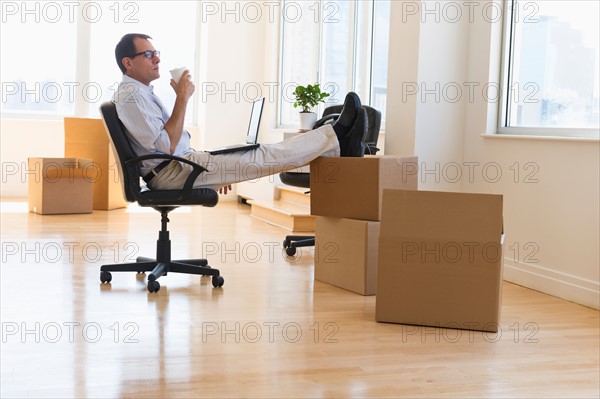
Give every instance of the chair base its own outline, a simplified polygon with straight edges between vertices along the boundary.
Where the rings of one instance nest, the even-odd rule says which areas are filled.
[[[156,280],[160,277],[166,275],[170,272],[208,276],[212,276],[212,283],[214,287],[222,287],[224,283],[224,279],[220,274],[220,270],[209,267],[207,259],[197,259],[171,260],[171,242],[169,238],[169,231],[167,230],[168,218],[168,213],[177,207],[158,207],[157,210],[161,212],[161,228],[157,242],[157,258],[137,257],[135,263],[101,265],[100,278],[101,283],[109,283],[112,279],[111,272],[136,272],[140,274],[150,271],[147,279],[148,283],[147,287],[149,292],[158,292],[160,289],[160,284]]]
[[[193,259],[177,260],[165,262],[158,262],[154,259],[143,257],[138,257],[135,263],[115,264],[105,265],[101,266],[100,279],[102,283],[109,283],[112,279],[111,272],[135,272],[140,273],[151,272],[148,276],[148,292],[158,292],[160,289],[160,284],[156,280],[162,276],[166,276],[169,272],[200,275],[205,276],[212,276],[212,283],[214,287],[220,287],[224,285],[224,280],[218,269],[214,269],[209,266],[206,259]]]
[[[314,246],[315,244],[315,236],[297,235],[287,235],[283,242],[283,246],[288,256],[294,256],[296,253],[296,248]]]

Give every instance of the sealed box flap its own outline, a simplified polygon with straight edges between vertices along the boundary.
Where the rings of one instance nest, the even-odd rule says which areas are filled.
[[[384,190],[381,223],[381,239],[389,239],[399,242],[405,239],[416,240],[460,241],[499,243],[503,230],[502,203],[502,195],[422,191],[408,190]]]

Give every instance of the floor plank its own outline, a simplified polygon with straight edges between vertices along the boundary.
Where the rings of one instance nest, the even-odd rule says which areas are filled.
[[[375,299],[313,281],[312,251],[303,247],[299,258],[290,261],[280,248],[285,231],[249,217],[249,207],[231,203],[220,204],[215,208],[181,208],[170,215],[173,258],[208,257],[212,266],[220,269],[226,284],[220,289],[214,289],[209,278],[171,274],[160,279],[161,289],[158,294],[147,294],[144,276],[114,272],[111,285],[99,284],[99,265],[154,255],[159,219],[156,211],[134,208],[82,215],[44,216],[28,213],[17,203],[2,203],[1,223],[2,263],[0,268],[2,336],[1,365],[1,397],[471,397],[599,397],[599,311],[504,282],[501,330],[497,334],[375,323]]]

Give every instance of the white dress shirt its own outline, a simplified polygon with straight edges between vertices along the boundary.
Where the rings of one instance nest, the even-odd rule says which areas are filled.
[[[164,126],[170,117],[170,113],[165,107],[158,97],[154,94],[152,85],[146,85],[128,76],[124,75],[113,98],[119,118],[127,129],[127,133],[134,151],[138,156],[159,153],[170,154],[170,139]],[[184,130],[173,155],[180,156],[194,151],[190,146],[190,133]],[[143,177],[164,160],[159,159],[143,161],[141,171]]]

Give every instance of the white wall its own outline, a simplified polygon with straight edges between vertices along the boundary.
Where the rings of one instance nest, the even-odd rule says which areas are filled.
[[[419,20],[412,18],[403,21],[402,2],[391,1],[391,15],[389,49],[388,70],[388,83],[386,123],[385,128],[386,134],[385,139],[386,153],[400,155],[415,155],[415,142],[417,123],[417,96],[407,96],[407,85],[418,81],[419,67],[420,25]]]
[[[251,106],[251,101],[263,94],[264,83],[265,54],[267,50],[262,43],[265,33],[265,22],[249,22],[242,18],[238,23],[231,16],[223,24],[219,18],[209,18],[202,27],[201,36],[201,75],[202,84],[196,88],[196,95],[200,100],[199,124],[202,132],[203,145],[207,148],[243,142],[248,125]]]
[[[27,197],[27,157],[64,157],[64,125],[62,120],[49,121],[45,120],[27,120],[7,119],[1,118],[0,123],[0,145],[1,173],[2,179],[0,196],[5,197],[16,197],[23,198]]]
[[[391,2],[392,21],[390,39],[387,114],[385,142],[386,154],[409,155],[418,155],[423,171],[428,170],[432,173],[424,173],[420,182],[420,188],[450,191],[460,190],[460,183],[455,184],[436,177],[436,168],[449,163],[462,161],[463,153],[464,120],[466,99],[458,95],[455,102],[452,90],[446,89],[452,96],[452,103],[444,99],[444,87],[465,81],[467,58],[468,25],[448,22],[433,19],[433,23],[420,23],[420,15],[412,15],[413,6],[419,2]]]
[[[420,189],[432,189],[448,191],[456,191],[456,184],[444,179],[437,179],[437,169],[440,164],[440,176],[442,166],[463,159],[464,114],[465,98],[458,95],[456,101],[448,88],[465,81],[466,51],[465,44],[469,38],[466,24],[448,23],[440,19],[440,22],[420,24],[418,79],[415,83],[419,91],[415,96],[417,105],[416,110],[416,121],[415,150],[423,170],[431,170],[432,174],[422,175]]]
[[[468,103],[466,109],[466,124],[464,144],[464,159],[484,165],[493,162],[500,164],[504,176],[495,184],[483,178],[474,179],[473,183],[463,182],[463,190],[474,192],[495,192],[504,194],[504,214],[507,243],[505,251],[504,279],[596,308],[600,308],[599,287],[600,278],[599,233],[600,143],[596,140],[567,140],[528,138],[512,138],[481,135],[491,132],[495,125],[496,102],[481,101],[481,97],[476,101]],[[469,64],[467,79],[477,82],[494,79],[497,73],[501,32],[498,26],[481,22],[470,25]]]
[[[497,105],[476,91],[473,97],[466,95],[466,84],[479,84],[479,89],[488,82],[498,83],[501,27],[498,23],[490,23],[481,18],[465,18],[453,23],[445,23],[443,16],[437,22],[433,16],[412,15],[409,2],[392,2],[392,30],[390,40],[390,56],[386,137],[387,154],[419,155],[421,166],[420,189],[490,193],[501,193],[504,198],[504,217],[506,237],[504,279],[595,308],[600,308],[599,208],[600,148],[598,141],[579,140],[530,139],[481,135],[495,132]],[[441,89],[441,101],[436,102],[434,94],[409,96],[404,88],[415,81],[420,88],[434,89],[434,83],[458,85],[465,88],[462,98],[456,103],[450,91],[445,98]],[[457,170],[463,175],[455,180]]]

